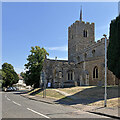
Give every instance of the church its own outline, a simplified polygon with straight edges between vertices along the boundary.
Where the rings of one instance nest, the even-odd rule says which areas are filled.
[[[72,25],[68,27],[68,60],[60,60],[54,59],[54,60],[46,58],[44,63],[43,70],[44,76],[44,80],[46,80],[46,82],[51,84],[51,87],[56,87],[54,88],[61,87],[82,86],[86,85],[87,86],[92,85],[96,86],[100,86],[104,85],[105,69],[105,38],[102,38],[96,42],[95,39],[95,25],[94,23],[84,22],[82,19],[82,10],[81,8],[80,15],[80,19],[75,21]],[[113,74],[112,72],[107,69],[107,84],[110,85],[116,85],[117,83],[117,79]],[[109,44],[109,40],[107,38],[107,45]]]

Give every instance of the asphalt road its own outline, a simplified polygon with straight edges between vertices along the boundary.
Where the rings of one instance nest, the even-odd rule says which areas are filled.
[[[28,99],[23,97],[18,94],[15,94],[18,92],[3,92],[2,95],[2,118],[49,118],[47,119],[56,118],[109,118],[107,117],[90,113],[81,111],[81,110],[76,109],[72,107],[54,104],[49,104],[41,102]]]

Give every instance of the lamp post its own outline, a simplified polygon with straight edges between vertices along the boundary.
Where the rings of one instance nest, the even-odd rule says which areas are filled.
[[[104,107],[107,107],[107,38],[105,34],[103,35],[105,38],[105,88],[104,101]]]

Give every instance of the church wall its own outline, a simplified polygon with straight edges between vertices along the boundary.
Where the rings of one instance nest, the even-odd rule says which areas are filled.
[[[116,83],[115,82],[116,78],[114,74],[109,70],[107,72],[107,84],[110,85],[115,85]]]
[[[77,64],[65,62],[53,61],[48,60],[47,63],[46,69],[46,73],[47,77],[46,75],[47,82],[51,82],[52,83],[52,87],[58,87],[73,86],[78,85],[79,87],[80,83],[80,76],[83,76],[83,73],[84,69],[83,64],[84,62]],[[105,70],[104,65],[104,55],[103,57],[99,57],[93,58],[88,60],[88,58],[85,62],[85,70],[88,71],[89,75],[89,85],[104,85],[104,74]],[[107,78],[108,78],[107,80],[107,84],[110,85],[115,85],[115,79],[116,81],[114,74],[113,76],[112,72],[108,71]],[[68,71],[71,70],[74,72],[74,81],[69,81],[68,78]],[[93,78],[93,70],[96,65],[98,68],[98,78]],[[63,77],[59,78],[59,74],[60,70],[62,72],[62,76]],[[83,82],[83,85],[85,85],[85,81],[82,77],[83,81],[82,79]],[[56,70],[56,75],[55,73]],[[67,85],[66,83],[67,81]]]
[[[88,72],[89,74],[89,84],[92,85],[96,85],[103,84],[104,78],[104,74],[103,76],[104,72],[104,66],[103,68],[104,59],[100,58],[99,59],[89,60],[91,61],[86,61],[85,68]],[[93,78],[93,71],[96,66],[98,67],[98,78]]]
[[[91,61],[87,61],[86,64],[86,68],[85,66],[86,69],[89,73],[89,84],[92,85],[104,85],[105,74],[104,59],[105,58],[99,58]],[[115,77],[111,71],[107,70],[107,84],[110,85],[115,85]],[[93,78],[93,70],[96,65],[98,68],[98,78]]]

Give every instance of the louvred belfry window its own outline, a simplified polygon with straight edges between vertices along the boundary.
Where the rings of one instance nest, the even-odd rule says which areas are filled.
[[[87,30],[84,30],[83,33],[83,37],[87,37]]]

